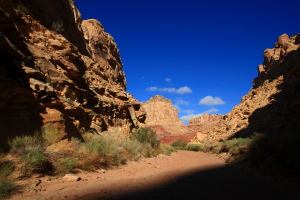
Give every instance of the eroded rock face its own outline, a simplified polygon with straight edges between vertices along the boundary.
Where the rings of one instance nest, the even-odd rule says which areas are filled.
[[[188,126],[189,129],[194,131],[198,131],[204,126],[212,122],[220,120],[222,117],[222,115],[218,114],[209,114],[205,113],[203,115],[191,118],[187,126]]]
[[[146,113],[146,118],[145,122],[146,126],[155,126],[159,125],[163,127],[167,132],[173,135],[180,135],[184,134],[187,130],[183,123],[182,123],[178,117],[178,110],[173,107],[171,100],[167,99],[161,95],[157,95],[152,97],[146,102],[142,102],[142,106]],[[157,130],[157,134],[165,134],[158,131]]]
[[[300,127],[300,77],[300,34],[289,37],[285,34],[278,38],[278,41],[273,49],[268,49],[264,51],[264,60],[263,64],[258,66],[258,77],[253,80],[253,87],[242,99],[240,104],[236,106],[218,122],[202,129],[197,135],[196,140],[203,140],[216,141],[233,137],[241,137],[248,136],[256,132],[270,133],[273,132],[280,132],[284,133],[298,130]]]
[[[0,56],[1,60],[0,67],[0,141],[6,141],[7,137],[12,137],[16,135],[33,133],[46,123],[52,123],[56,127],[61,130],[62,138],[81,137],[81,132],[91,129],[98,134],[110,134],[119,138],[125,138],[133,128],[137,128],[145,119],[145,114],[137,100],[130,94],[125,91],[126,87],[125,75],[122,69],[122,64],[117,46],[112,37],[106,33],[100,23],[94,20],[89,20],[82,23],[80,14],[73,2],[68,0],[42,2],[46,5],[41,6],[41,2],[35,1],[8,1],[2,0],[0,4]],[[50,21],[63,21],[64,25],[60,33],[49,29]],[[29,14],[24,13],[18,5],[22,5],[29,10]],[[52,10],[59,15],[50,13]],[[47,17],[43,13],[49,13]]]
[[[126,90],[126,81],[124,72],[122,70],[122,62],[119,54],[119,50],[113,38],[110,34],[106,33],[103,27],[100,22],[94,19],[84,20],[82,24],[83,29],[85,38],[88,42],[89,49],[91,50],[91,55],[94,60],[101,65],[105,67],[105,75],[108,82],[115,83],[119,83]]]

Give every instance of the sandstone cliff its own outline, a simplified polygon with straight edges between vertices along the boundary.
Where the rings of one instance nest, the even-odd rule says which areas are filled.
[[[205,126],[206,126],[211,123],[220,120],[222,117],[222,115],[218,114],[208,114],[206,113],[200,116],[194,117],[190,119],[188,124],[187,126],[189,129],[194,131],[198,131]]]
[[[164,131],[160,131],[160,129],[156,130],[158,135],[163,134],[167,135],[166,132],[167,132],[173,135],[181,135],[187,132],[187,130],[183,123],[182,123],[178,117],[178,110],[173,107],[171,100],[167,99],[161,95],[157,95],[152,97],[146,102],[142,102],[142,106],[146,113],[146,118],[145,122],[146,126],[159,126],[163,127]]]
[[[101,134],[108,133],[123,138],[134,128],[138,127],[140,122],[145,121],[145,114],[141,108],[140,103],[130,94],[125,92],[126,86],[125,74],[122,70],[122,64],[117,46],[112,36],[105,32],[101,24],[95,20],[89,20],[82,22],[80,13],[76,8],[74,2],[67,0],[56,1],[52,0],[47,1],[29,0],[24,1],[18,0],[0,0],[0,56],[1,60],[0,67],[0,140],[3,144],[10,137],[21,134],[29,134],[39,129],[44,124],[50,123],[60,130],[60,138],[81,137],[80,133],[91,129],[96,133]]]
[[[256,132],[270,133],[273,132],[287,132],[299,130],[300,126],[300,53],[300,34],[289,37],[285,34],[279,37],[274,49],[268,49],[264,51],[264,60],[263,64],[258,66],[258,77],[253,80],[253,87],[242,99],[240,104],[236,106],[218,122],[201,131],[196,138],[196,140],[201,140],[205,139],[211,141],[216,141],[233,137],[241,137],[248,136]]]

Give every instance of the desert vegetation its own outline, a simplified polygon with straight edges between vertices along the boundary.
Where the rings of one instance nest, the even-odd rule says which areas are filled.
[[[202,141],[198,144],[188,144],[184,141],[179,140],[172,143],[172,146],[177,149],[192,151],[200,151],[208,153],[221,154],[226,154],[226,161],[228,164],[243,163],[250,167],[258,168],[260,172],[269,174],[284,173],[295,176],[299,176],[300,161],[300,151],[298,145],[300,141],[300,136],[297,131],[284,133],[276,132],[267,134],[261,133],[253,133],[252,136],[244,138],[234,138],[217,142],[212,142]]]
[[[60,134],[56,131],[51,124],[43,127],[33,135],[18,136],[7,141],[10,147],[9,153],[1,155],[0,160],[0,198],[6,198],[10,192],[14,187],[14,179],[11,175],[18,178],[24,178],[32,176],[33,174],[62,175],[80,170],[91,171],[103,168],[107,169],[125,164],[130,160],[138,160],[144,157],[152,157],[162,153],[170,155],[175,149],[167,145],[162,145],[159,140],[156,140],[156,133],[147,128],[143,128],[131,133],[130,137],[126,140],[118,140],[108,137],[93,134],[92,132],[86,132],[82,134],[84,141],[74,138],[69,141],[65,140],[58,141],[57,138]]]

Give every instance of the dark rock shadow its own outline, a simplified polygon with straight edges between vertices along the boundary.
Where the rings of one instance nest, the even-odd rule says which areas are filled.
[[[133,200],[138,199],[136,200],[170,199],[174,200],[195,199],[207,200],[222,199],[241,200],[239,199],[250,200],[263,200],[267,199],[278,200],[287,199],[285,200],[294,199],[299,199],[296,194],[293,194],[287,191],[279,189],[277,186],[262,179],[242,172],[232,167],[222,167],[199,171],[180,176],[164,184],[154,183],[152,187],[142,189],[142,191],[128,191],[124,194],[115,196],[100,192],[97,194],[93,194],[79,198],[80,200],[103,199],[113,199],[124,200],[128,199]]]
[[[278,67],[278,70],[282,68],[282,72],[268,81],[272,81],[280,75],[284,76],[283,77],[283,83],[278,86],[279,92],[269,97],[272,103],[264,107],[258,109],[254,111],[252,115],[248,118],[249,123],[248,127],[237,132],[232,137],[243,137],[251,135],[255,132],[267,133],[278,132],[280,131],[284,133],[293,131],[300,130],[300,47],[299,49],[290,52]]]

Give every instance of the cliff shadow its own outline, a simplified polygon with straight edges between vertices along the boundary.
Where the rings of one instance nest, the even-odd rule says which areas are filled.
[[[164,183],[158,182],[153,182],[146,187],[141,187],[144,183],[125,182],[121,184],[116,184],[119,186],[107,186],[105,192],[101,191],[81,197],[77,198],[79,200],[104,199],[113,199],[124,200],[128,199],[135,200],[171,199],[177,200],[192,199],[201,199],[205,200],[218,199],[227,199],[238,200],[242,199],[246,200],[261,199],[271,199],[275,200],[288,199],[296,199],[296,195],[284,190],[279,189],[278,187],[260,178],[247,174],[232,167],[219,167],[194,171],[177,177]],[[121,187],[126,187],[131,184],[133,184],[132,189],[122,193],[123,194],[115,194],[114,191],[119,191]]]
[[[296,180],[296,179],[300,180],[300,174],[299,170],[300,164],[300,152],[299,148],[300,140],[300,63],[300,49],[290,52],[290,53],[282,63],[284,70],[282,74],[283,76],[283,82],[277,88],[279,92],[269,97],[272,102],[265,106],[254,111],[248,120],[249,124],[247,127],[235,133],[231,138],[235,138],[252,136],[258,133],[260,134],[255,137],[250,145],[249,152],[244,157],[242,161],[249,161],[254,166],[258,167],[264,173],[276,175],[279,174]]]

